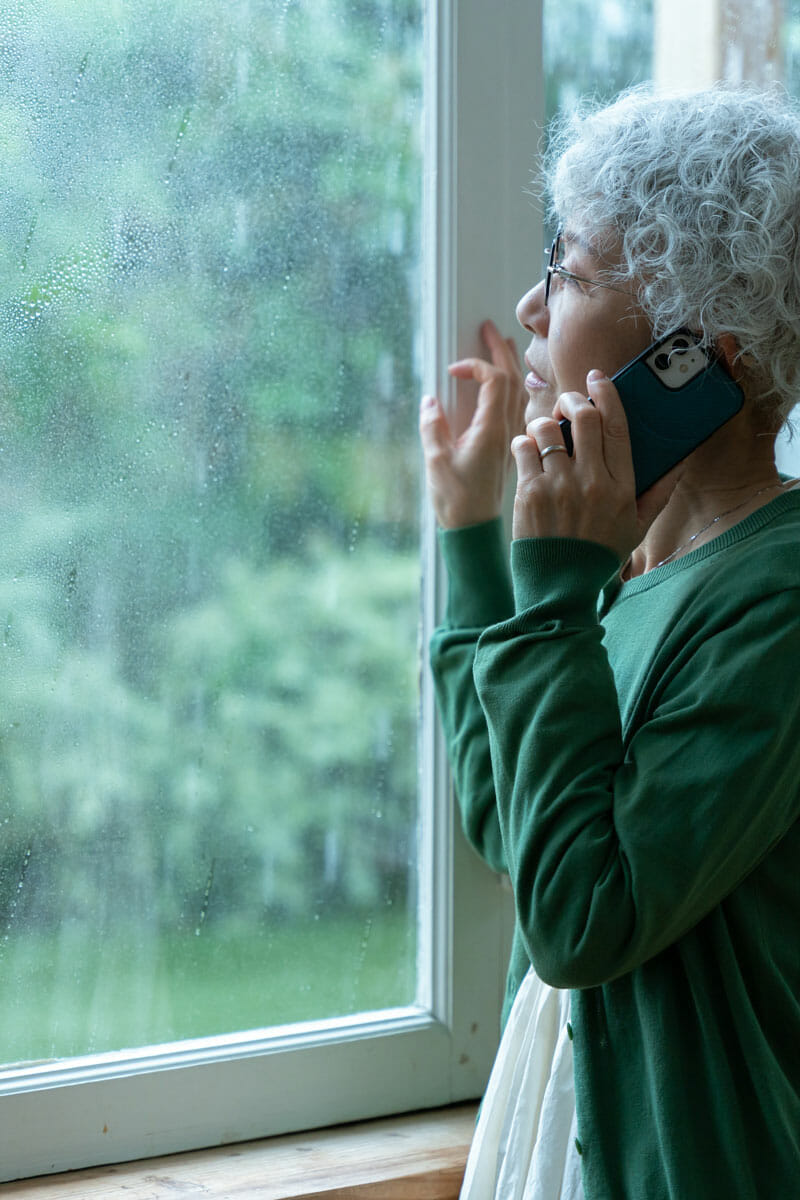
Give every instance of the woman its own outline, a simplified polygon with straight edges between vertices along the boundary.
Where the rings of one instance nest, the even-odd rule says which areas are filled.
[[[578,1195],[577,1162],[587,1200],[726,1200],[796,1195],[800,1186],[800,711],[800,493],[775,470],[774,439],[800,392],[800,114],[777,94],[720,89],[667,100],[636,91],[562,129],[546,173],[561,235],[545,278],[520,301],[516,315],[531,336],[524,390],[513,349],[490,323],[483,328],[490,359],[456,362],[452,374],[480,384],[473,421],[456,440],[436,399],[423,398],[420,435],[450,583],[446,621],[433,638],[431,662],[466,833],[489,864],[510,874],[518,913],[505,1012],[526,979],[525,1020],[538,1020],[556,995],[560,1022],[546,1070],[563,1076],[566,1049],[574,1058],[575,1139],[558,1168],[558,1184],[542,1183],[512,1132],[526,1083],[490,1087],[481,1121],[492,1123],[496,1103],[511,1111],[490,1176],[506,1183],[471,1195]],[[659,336],[681,326],[700,332],[744,392],[744,408],[637,500],[624,411],[610,376]],[[499,517],[511,447],[517,473],[509,576]],[[545,1142],[558,1104],[549,1090],[529,1127]],[[575,454],[565,447],[560,419],[570,420]]]

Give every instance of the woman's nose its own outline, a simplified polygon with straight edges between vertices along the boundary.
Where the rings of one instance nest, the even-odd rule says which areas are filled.
[[[516,310],[516,315],[520,324],[529,331],[545,336],[548,319],[548,310],[544,304],[545,288],[545,281],[543,280],[527,292],[519,301]]]

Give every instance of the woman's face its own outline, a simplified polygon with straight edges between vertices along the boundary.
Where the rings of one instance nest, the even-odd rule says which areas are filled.
[[[525,420],[551,415],[559,395],[567,390],[586,394],[586,377],[589,371],[596,368],[611,376],[652,342],[650,326],[631,294],[588,282],[580,282],[555,274],[552,278],[548,304],[544,304],[545,280],[538,284],[521,299],[517,307],[518,321],[534,335],[524,359],[529,370],[525,383],[529,396]],[[563,251],[558,260],[566,270],[589,281],[604,278],[603,271],[616,264],[606,256],[602,257],[581,238],[567,229],[563,235]]]

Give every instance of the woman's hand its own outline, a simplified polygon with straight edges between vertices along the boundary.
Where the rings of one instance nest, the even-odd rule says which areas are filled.
[[[513,538],[557,537],[590,540],[610,548],[624,562],[643,539],[645,533],[671,496],[681,469],[672,471],[637,500],[626,416],[615,386],[601,371],[591,371],[586,380],[591,399],[577,392],[562,393],[552,418],[539,418],[528,424],[525,435],[514,438],[511,449],[516,462],[518,481],[514,507]],[[563,418],[570,420],[574,449],[572,457],[567,455],[558,421]]]
[[[459,528],[493,519],[501,513],[504,492],[511,465],[511,439],[523,430],[526,398],[516,348],[511,339],[505,340],[492,322],[488,320],[480,329],[492,361],[475,358],[464,359],[451,365],[449,371],[456,379],[476,381],[480,385],[475,409],[467,428],[456,437],[438,400],[430,396],[423,397],[420,413],[420,432],[429,491],[439,524],[444,528]]]

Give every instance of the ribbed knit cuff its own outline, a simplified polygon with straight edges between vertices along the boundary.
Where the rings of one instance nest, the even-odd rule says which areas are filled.
[[[513,541],[511,545],[511,569],[516,610],[519,613],[532,608],[574,608],[588,603],[595,611],[600,591],[619,567],[619,559],[610,549],[593,542],[577,539],[555,538],[527,538]]]
[[[484,627],[507,619],[513,612],[513,598],[508,561],[508,548],[504,536],[502,519],[495,520],[459,529],[439,530],[439,543],[448,578],[448,596],[445,617],[446,624],[452,628]]]

